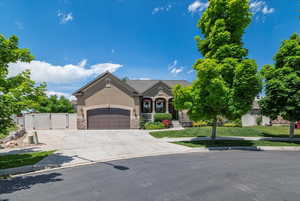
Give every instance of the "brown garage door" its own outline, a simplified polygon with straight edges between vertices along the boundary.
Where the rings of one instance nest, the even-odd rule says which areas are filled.
[[[130,112],[131,111],[117,108],[98,108],[100,109],[95,109],[87,111],[88,127],[88,129],[126,129],[130,128]]]

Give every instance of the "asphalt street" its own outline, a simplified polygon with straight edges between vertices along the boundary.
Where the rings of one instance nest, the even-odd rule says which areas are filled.
[[[0,180],[0,201],[300,201],[300,152],[279,152],[233,151],[224,151],[223,152],[193,153],[148,157],[117,161],[51,171],[3,180]]]

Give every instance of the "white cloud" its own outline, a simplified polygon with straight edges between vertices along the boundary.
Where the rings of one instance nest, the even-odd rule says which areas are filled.
[[[187,72],[189,74],[190,74],[194,72],[194,69],[192,69]]]
[[[168,66],[168,70],[171,71],[169,72],[175,76],[183,71],[184,68],[182,67],[178,67],[177,65],[178,61],[176,60],[175,60]]]
[[[73,13],[64,13],[60,11],[59,11],[57,15],[58,16],[60,20],[60,24],[64,24],[68,22],[73,20],[74,18],[72,14]]]
[[[203,11],[209,6],[209,2],[202,2],[199,0],[197,0],[195,1],[188,6],[188,11],[191,13],[199,13]]]
[[[16,21],[15,24],[17,27],[17,29],[22,30],[24,29],[24,26],[22,22],[18,21]]]
[[[9,64],[9,76],[13,76],[27,69],[31,70],[31,78],[37,82],[61,83],[70,83],[84,79],[90,76],[95,76],[107,71],[114,72],[123,66],[121,64],[105,63],[101,63],[92,65],[87,68],[86,66],[87,60],[85,59],[81,61],[77,65],[69,64],[62,66],[58,65],[54,65],[43,61],[38,61],[36,60],[29,63],[20,62],[14,63]]]
[[[130,80],[151,80],[151,78],[147,77],[138,77],[140,78],[132,77],[134,78],[130,78]]]
[[[84,59],[80,61],[78,65],[78,66],[82,68],[86,65],[87,61],[87,59]]]
[[[46,91],[46,95],[48,96],[55,95],[59,97],[63,96],[68,99],[71,100],[76,100],[76,99],[73,95],[66,93],[55,91]]]
[[[176,66],[178,62],[178,60],[174,60],[173,63],[169,64],[168,69],[169,70],[170,70],[175,67],[176,67]]]
[[[169,11],[173,6],[171,4],[167,4],[169,5],[154,8],[152,11],[152,13],[153,15],[159,12],[165,11]]]
[[[138,80],[152,80],[150,78],[146,77],[140,77],[142,78],[138,78]]]
[[[264,7],[262,11],[263,14],[270,14],[276,11],[274,10],[276,9],[272,8]]]
[[[266,14],[267,15],[275,12],[275,9],[274,8],[270,8],[265,1],[261,0],[252,0],[250,3],[250,9],[251,11],[254,15],[258,15],[256,17],[256,19],[264,18]]]
[[[171,74],[175,75],[175,76],[179,73],[183,71],[183,67],[177,67],[179,68],[175,67],[170,71],[171,73]]]

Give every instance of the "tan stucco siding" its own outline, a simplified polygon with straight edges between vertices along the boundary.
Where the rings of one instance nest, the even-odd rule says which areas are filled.
[[[113,85],[112,84],[110,88],[103,88],[102,90],[98,91],[97,91],[92,95],[86,98],[84,102],[84,105],[88,107],[89,106],[106,104],[121,105],[132,107],[134,106],[134,101],[133,97],[130,96],[125,93],[124,92]]]
[[[104,79],[103,81],[98,83],[84,91],[83,95],[77,97],[78,101],[78,115],[82,117],[82,119],[86,121],[87,116],[86,115],[88,110],[98,108],[103,108],[107,107],[116,108],[120,108],[130,110],[131,116],[131,128],[138,128],[139,116],[140,110],[139,101],[139,97],[131,96],[123,90],[113,82],[110,85],[110,87],[106,87],[106,83]]]

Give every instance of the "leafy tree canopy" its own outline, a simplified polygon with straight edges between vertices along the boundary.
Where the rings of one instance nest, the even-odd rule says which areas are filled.
[[[7,39],[2,35],[0,35],[0,132],[5,133],[10,126],[12,126],[13,122],[11,118],[12,115],[21,113],[22,111],[30,109],[36,106],[40,97],[43,96],[46,84],[42,84],[38,86],[36,86],[35,82],[30,79],[30,73],[28,70],[21,73],[13,77],[8,77],[8,67],[9,63],[22,62],[30,62],[34,58],[28,49],[23,49],[18,47],[18,39],[15,35]]]
[[[275,66],[267,65],[262,69],[262,73],[265,79],[265,85],[266,83],[265,92],[266,96],[260,101],[260,105],[262,109],[263,114],[267,115],[274,119],[280,116],[287,120],[291,121],[292,123],[296,121],[300,121],[300,34],[293,34],[289,40],[283,41],[278,51],[274,57]],[[291,130],[291,135],[293,135],[293,130]]]
[[[250,110],[254,99],[261,89],[261,83],[260,78],[257,73],[257,66],[255,61],[246,58],[248,51],[243,47],[242,38],[245,29],[251,21],[251,14],[249,10],[249,4],[248,0],[210,0],[209,5],[198,22],[198,28],[202,30],[203,37],[197,36],[196,39],[198,49],[204,57],[204,59],[199,59],[193,66],[197,74],[196,78],[191,87],[183,88],[177,85],[174,90],[175,97],[174,102],[176,108],[181,110],[187,108],[189,116],[192,120],[216,120],[218,116],[224,116],[229,119],[237,119]]]
[[[75,111],[73,106],[69,100],[63,96],[57,97],[59,96],[53,95],[49,96],[51,97],[44,97],[40,100],[40,104],[34,109],[38,112],[47,113],[74,113]]]

